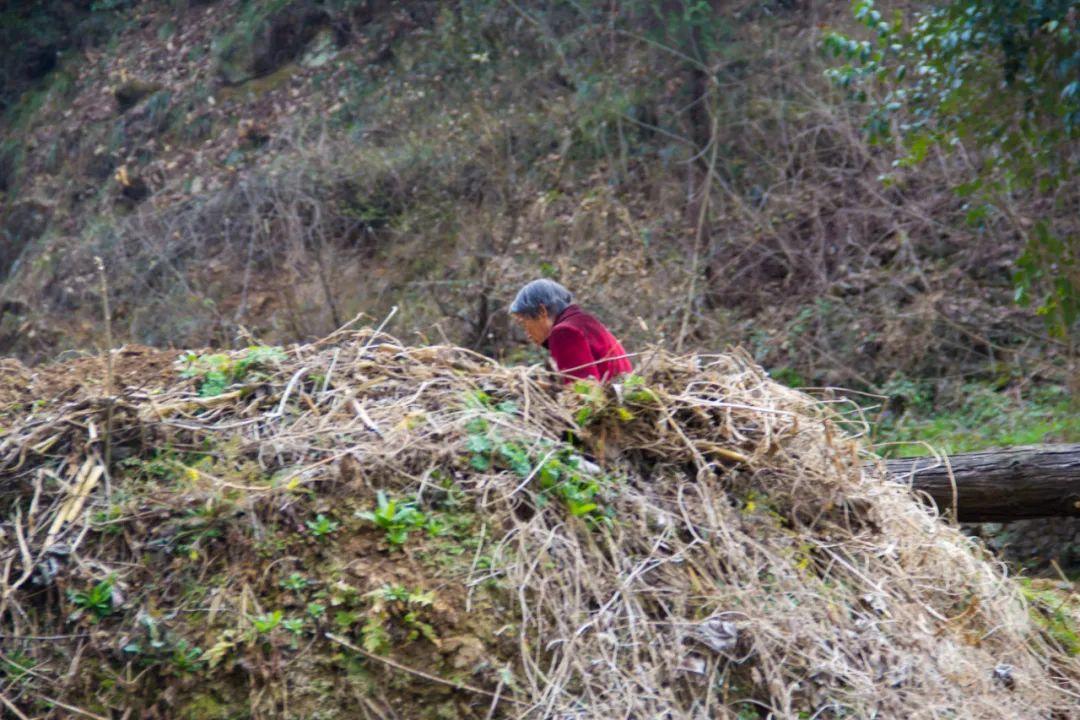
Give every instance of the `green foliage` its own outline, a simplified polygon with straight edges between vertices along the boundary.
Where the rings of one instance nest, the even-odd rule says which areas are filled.
[[[299,573],[293,572],[285,579],[280,582],[280,586],[285,589],[296,592],[300,592],[301,591],[310,585],[310,581]]]
[[[652,390],[648,388],[643,377],[635,374],[631,374],[623,379],[622,384],[622,392],[624,401],[629,404],[644,406],[651,406],[656,404],[660,401],[657,396]]]
[[[96,622],[115,612],[113,604],[113,586],[116,578],[111,576],[92,586],[88,591],[80,591],[68,590],[68,596],[72,603],[78,608],[71,616],[72,621],[79,618],[83,613],[90,613],[92,623]]]
[[[790,367],[782,367],[769,370],[769,375],[778,382],[793,388],[798,388],[806,386],[808,384],[805,378],[797,369]]]
[[[888,387],[893,397],[903,398],[905,409],[899,416],[890,416],[877,428],[876,439],[879,443],[898,442],[911,443],[924,442],[939,450],[949,453],[968,452],[987,448],[1055,442],[1080,442],[1080,416],[1071,408],[1069,394],[1060,387],[1036,388],[1023,400],[1010,397],[984,384],[968,384],[963,387],[961,393],[965,400],[959,407],[948,407],[941,403],[935,404],[932,386],[900,378],[891,381]],[[917,444],[883,447],[884,454],[895,456],[915,456],[928,454],[927,448]]]
[[[502,401],[496,402],[496,399],[486,392],[482,390],[475,390],[465,393],[463,398],[465,407],[471,409],[488,410],[492,410],[503,413],[510,414],[516,413],[518,409],[516,403],[512,401]]]
[[[176,675],[183,675],[194,674],[202,670],[205,665],[202,651],[199,647],[191,645],[184,639],[180,639],[174,644],[170,658],[170,671]]]
[[[1080,137],[1080,34],[1073,0],[1041,0],[1037,2],[981,2],[977,0],[955,0],[914,14],[909,24],[900,12],[886,20],[871,0],[854,2],[855,17],[872,31],[872,40],[859,40],[834,32],[825,37],[824,49],[847,62],[828,74],[855,99],[870,103],[866,128],[873,140],[881,142],[897,134],[907,152],[895,165],[913,166],[925,161],[932,146],[948,151],[965,140],[987,150],[970,180],[955,188],[960,196],[982,199],[968,206],[968,223],[983,223],[989,207],[1005,208],[1019,188],[1047,197],[1074,183],[1077,169],[1074,148]],[[1051,335],[1069,336],[1080,317],[1080,236],[1055,230],[1046,218],[1026,234],[1026,245],[1013,278],[1018,302],[1036,305]]]
[[[1043,319],[1051,335],[1060,338],[1067,338],[1080,317],[1080,238],[1063,238],[1052,233],[1047,222],[1040,220],[1036,224],[1023,253],[1017,261],[1017,269],[1014,275],[1015,299],[1023,306],[1036,305],[1036,311]]]
[[[191,463],[182,461],[177,452],[170,447],[166,446],[154,450],[153,455],[145,459],[135,456],[123,459],[120,464],[127,472],[143,480],[166,485],[170,482],[180,479],[183,475],[183,466]]]
[[[424,619],[424,609],[434,605],[435,593],[431,591],[424,592],[413,590],[401,585],[385,585],[365,595],[372,603],[367,620],[361,630],[364,648],[373,653],[382,654],[392,649],[395,636],[400,637],[402,630],[404,635],[404,642],[410,642],[423,637],[434,643],[438,643],[438,638],[432,625]]]
[[[630,422],[636,417],[632,409],[655,406],[659,398],[645,383],[645,378],[632,374],[621,379],[615,386],[614,398],[602,385],[595,382],[579,380],[571,386],[582,404],[574,413],[575,422],[583,428],[604,418],[612,418],[622,422]]]
[[[369,652],[376,654],[383,654],[389,650],[391,646],[391,641],[390,636],[384,625],[384,619],[373,616],[366,621],[362,629],[363,647]]]
[[[198,379],[198,390],[200,397],[211,397],[222,394],[231,384],[247,381],[255,381],[267,377],[265,372],[282,361],[285,356],[280,347],[251,346],[238,356],[221,353],[202,355],[187,353],[180,359],[184,366],[181,377]]]
[[[306,520],[305,524],[311,534],[318,539],[325,539],[338,530],[340,526],[339,522],[326,517],[321,513],[313,520]]]
[[[410,530],[417,529],[425,526],[427,519],[424,513],[418,509],[413,503],[396,501],[388,497],[384,491],[380,490],[377,494],[377,503],[374,511],[364,511],[356,513],[357,517],[370,521],[386,532],[386,540],[392,546],[402,546],[406,541]]]
[[[1029,614],[1037,625],[1071,655],[1080,655],[1080,608],[1067,592],[1056,591],[1042,587],[1036,587],[1030,578],[1022,577],[1017,580],[1025,599],[1030,603]]]
[[[413,591],[402,585],[385,585],[368,593],[366,597],[372,598],[378,603],[391,603],[396,602],[420,606],[431,606],[434,601],[434,593],[430,591],[426,592]]]
[[[523,479],[534,477],[539,486],[538,501],[542,506],[553,498],[560,500],[572,516],[585,518],[589,523],[610,520],[610,514],[599,503],[603,481],[585,469],[585,461],[568,446],[557,446],[548,441],[541,441],[533,452],[520,442],[507,440],[499,436],[483,418],[475,418],[466,425],[469,435],[465,443],[470,455],[469,463],[472,468],[482,472],[495,468],[509,471]],[[632,396],[639,402],[652,403],[656,396],[645,387],[642,380],[631,377],[626,382],[629,386],[628,397]],[[581,383],[581,391],[591,398],[598,392],[599,402],[605,402],[603,389],[593,383]],[[619,407],[630,416],[629,412]]]
[[[272,632],[282,623],[283,617],[283,610],[276,610],[270,613],[266,613],[256,616],[250,618],[252,625],[257,632],[261,634],[268,634]]]
[[[16,682],[28,675],[34,664],[33,658],[17,650],[9,651],[6,656],[0,656],[0,677],[5,679],[12,683]]]
[[[537,472],[537,476],[541,499],[555,497],[562,501],[572,516],[583,518],[590,522],[610,520],[610,516],[600,504],[601,481],[584,471],[582,458],[574,453],[568,448],[562,447],[549,456]]]
[[[606,398],[603,387],[595,382],[579,380],[572,383],[572,389],[585,403],[575,412],[574,419],[579,426],[586,426],[593,418],[606,404]]]

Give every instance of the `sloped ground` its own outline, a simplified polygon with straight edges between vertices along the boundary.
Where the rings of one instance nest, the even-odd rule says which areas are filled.
[[[555,391],[537,368],[508,368],[458,347],[404,347],[388,336],[369,331],[338,333],[314,344],[181,357],[182,376],[157,372],[176,356],[164,353],[114,385],[124,388],[110,401],[100,390],[103,369],[78,360],[65,391],[8,405],[0,448],[0,500],[4,508],[0,619],[4,638],[0,698],[16,717],[291,717],[317,718],[670,717],[1066,718],[1075,716],[1080,680],[1070,626],[962,534],[931,516],[901,488],[883,484],[863,469],[868,457],[834,411],[772,381],[742,354],[676,357],[658,352],[636,357],[640,375],[608,390],[583,385]],[[4,385],[32,383],[34,371],[15,368]]]
[[[377,317],[399,305],[398,331],[416,342],[444,341],[519,360],[501,308],[523,281],[542,275],[556,276],[604,315],[631,344],[661,343],[681,349],[744,342],[760,361],[810,385],[835,385],[887,393],[907,379],[957,387],[962,374],[1009,383],[1008,372],[1064,385],[1064,349],[1042,340],[1038,317],[1012,304],[1011,263],[1023,234],[1001,217],[972,229],[963,201],[949,192],[964,173],[943,160],[912,169],[894,168],[891,154],[866,142],[859,110],[829,87],[819,46],[822,29],[851,23],[848,3],[736,2],[708,21],[718,79],[701,95],[678,56],[664,50],[686,40],[653,13],[654,3],[546,5],[321,0],[188,2],[101,3],[118,29],[108,42],[71,51],[0,120],[8,139],[3,145],[0,268],[0,350],[34,362],[100,343],[100,294],[93,256],[106,260],[117,338],[163,347],[234,344],[246,329],[273,342],[313,341],[362,309]],[[704,214],[696,199],[708,147],[715,147],[718,179]]]

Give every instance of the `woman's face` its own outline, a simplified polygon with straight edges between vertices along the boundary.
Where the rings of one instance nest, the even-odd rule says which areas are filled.
[[[547,339],[550,334],[553,324],[552,320],[544,307],[541,307],[540,314],[535,317],[530,317],[520,314],[513,314],[514,320],[522,327],[526,334],[532,342],[538,345],[542,345]]]

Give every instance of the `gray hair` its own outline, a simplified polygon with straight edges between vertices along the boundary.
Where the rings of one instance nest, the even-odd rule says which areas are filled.
[[[546,308],[548,316],[554,319],[573,301],[571,293],[559,283],[549,279],[539,279],[528,283],[520,290],[509,308],[509,313],[518,314],[532,318],[538,316],[542,308]]]

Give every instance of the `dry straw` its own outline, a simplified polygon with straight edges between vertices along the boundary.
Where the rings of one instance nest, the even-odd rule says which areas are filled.
[[[300,485],[322,492],[347,463],[366,486],[426,495],[434,470],[452,468],[456,483],[487,518],[484,545],[491,567],[472,566],[468,587],[495,579],[507,594],[506,623],[516,635],[511,679],[477,693],[479,716],[541,718],[1046,718],[1076,717],[1080,690],[1078,665],[1034,624],[1016,583],[975,543],[935,517],[904,488],[884,483],[865,469],[875,459],[839,427],[837,414],[805,394],[780,386],[742,353],[676,357],[657,351],[641,358],[639,371],[649,392],[617,385],[601,395],[551,391],[540,368],[509,368],[455,347],[406,348],[387,336],[368,329],[293,348],[268,381],[214,398],[196,398],[190,382],[176,383],[156,394],[128,387],[113,403],[112,443],[118,448],[207,439],[233,445],[277,479],[272,485],[203,478],[258,497],[286,495]],[[27,576],[61,544],[68,558],[79,558],[87,529],[80,487],[47,480],[89,473],[99,458],[103,401],[77,392],[11,424],[0,442],[0,488],[5,506],[23,508],[5,522],[7,542],[0,558],[4,634],[63,632],[31,625],[25,603]],[[588,524],[556,503],[539,503],[536,480],[507,470],[460,471],[475,418],[484,417],[506,439],[525,445],[539,461],[573,431],[596,476],[606,478],[603,499],[615,520]],[[477,391],[517,408],[497,413],[484,403],[462,402]],[[222,593],[220,604],[240,606],[242,593]],[[592,418],[581,428],[575,413],[587,404]],[[124,573],[112,558],[94,560]]]

